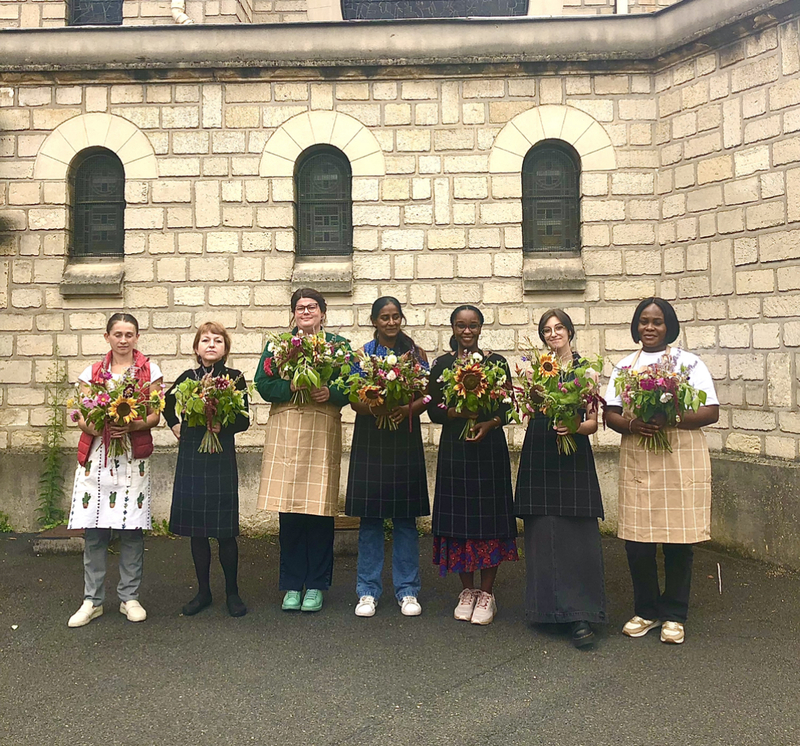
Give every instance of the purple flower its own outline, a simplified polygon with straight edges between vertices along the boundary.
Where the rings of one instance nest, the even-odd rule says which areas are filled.
[[[294,347],[300,347],[302,344],[302,340],[298,337],[292,337],[291,342]]]
[[[642,390],[646,391],[650,391],[656,389],[656,384],[654,380],[650,378],[642,378],[640,381],[640,386]]]
[[[112,373],[108,370],[102,369],[99,374],[99,378],[102,380],[107,381],[112,379]]]

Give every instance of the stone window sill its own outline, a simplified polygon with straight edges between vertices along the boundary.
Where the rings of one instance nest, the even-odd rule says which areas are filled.
[[[122,261],[114,259],[112,260],[94,259],[84,261],[70,262],[66,267],[59,287],[62,297],[96,297],[108,296],[121,297],[123,293],[124,265]]]
[[[353,266],[352,257],[326,257],[318,259],[298,258],[295,263],[292,276],[292,288],[309,287],[319,290],[323,294],[351,294],[353,287]]]
[[[525,253],[523,260],[523,290],[527,293],[547,292],[582,291],[586,289],[586,280],[581,255],[578,253],[566,252]]]

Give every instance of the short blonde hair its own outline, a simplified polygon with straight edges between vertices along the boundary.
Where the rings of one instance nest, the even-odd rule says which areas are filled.
[[[194,339],[193,345],[193,349],[199,362],[199,356],[197,356],[197,350],[199,342],[203,334],[210,333],[218,335],[223,338],[225,345],[225,352],[222,358],[222,362],[226,362],[231,350],[231,338],[227,330],[219,322],[209,321],[200,325]]]

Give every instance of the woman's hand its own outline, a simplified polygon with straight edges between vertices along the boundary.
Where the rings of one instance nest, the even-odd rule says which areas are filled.
[[[473,423],[470,434],[465,439],[465,441],[477,443],[481,441],[494,429],[500,426],[497,418],[487,421]]]
[[[572,434],[572,431],[562,423],[558,422],[553,425],[553,428],[559,436],[564,436]]]
[[[391,419],[395,424],[399,424],[405,420],[410,416],[410,404],[405,405],[400,405],[393,408],[389,415]]]
[[[655,419],[649,422],[645,422],[638,418],[629,421],[629,432],[646,437],[652,437],[662,429],[662,425]]]
[[[472,411],[468,409],[464,409],[459,412],[455,407],[450,407],[447,411],[448,418],[454,419],[458,418],[465,419],[477,419],[478,413]]]
[[[327,402],[330,398],[330,389],[326,386],[319,388],[312,388],[310,391],[310,395],[312,400],[317,403],[323,403]]]
[[[219,434],[221,430],[221,426],[220,424],[216,424],[207,428],[209,432],[216,433],[214,434]]]

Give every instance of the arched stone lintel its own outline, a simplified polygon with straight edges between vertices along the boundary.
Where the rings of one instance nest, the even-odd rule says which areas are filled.
[[[123,117],[102,113],[91,113],[77,116],[67,120],[54,129],[43,142],[37,154],[32,177],[39,179],[66,180],[70,163],[78,153],[90,147],[104,147],[118,155],[123,165],[126,179],[152,179],[158,177],[158,166],[153,146],[145,134],[134,124]]]
[[[259,173],[262,177],[293,177],[296,158],[307,148],[317,144],[329,144],[341,150],[349,159],[353,177],[371,176],[378,177],[385,175],[385,162],[382,150],[377,140],[367,127],[350,115],[333,111],[309,111],[296,115],[285,122],[274,132],[265,145],[260,162]]]
[[[546,105],[532,108],[516,116],[507,123],[496,137],[489,160],[489,173],[520,173],[525,156],[532,146],[545,139],[560,139],[572,145],[581,157],[581,172],[611,170],[616,168],[616,154],[609,135],[600,123],[587,113],[573,107],[560,105]]]

